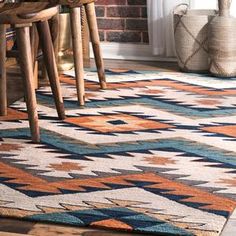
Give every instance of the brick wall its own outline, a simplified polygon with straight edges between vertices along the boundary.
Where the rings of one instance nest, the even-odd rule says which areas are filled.
[[[146,0],[97,0],[96,5],[96,10],[99,28],[100,37],[102,41],[112,42],[135,43],[140,43],[144,44],[148,43],[147,15],[146,10]]]

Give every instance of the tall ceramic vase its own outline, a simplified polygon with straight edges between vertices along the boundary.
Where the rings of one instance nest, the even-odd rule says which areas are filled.
[[[231,0],[218,0],[219,6],[219,16],[215,17],[212,21],[209,26],[209,31],[208,35],[209,39],[209,46],[210,68],[210,72],[214,75],[218,77],[235,77],[236,75],[236,18],[230,16],[230,12]]]

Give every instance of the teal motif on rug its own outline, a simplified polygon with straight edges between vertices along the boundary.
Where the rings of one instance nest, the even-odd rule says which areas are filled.
[[[61,79],[67,117],[63,122],[57,118],[50,89],[46,87],[40,88],[37,93],[41,135],[41,144],[33,144],[30,140],[30,135],[24,101],[17,101],[9,108],[10,115],[0,118],[0,215],[4,217],[17,217],[25,220],[110,229],[156,235],[181,235],[186,236],[195,235],[215,236],[220,235],[225,223],[236,207],[236,102],[236,80],[223,80],[209,77],[206,75],[186,74],[178,72],[107,70],[108,90],[99,90],[96,72],[86,71],[86,104],[84,108],[77,107],[75,83],[72,71]]]

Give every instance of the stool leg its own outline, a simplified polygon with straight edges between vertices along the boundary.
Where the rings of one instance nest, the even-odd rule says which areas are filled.
[[[6,57],[6,26],[4,25],[0,25],[0,116],[4,116],[7,115],[7,87],[6,82],[7,84],[6,77],[6,69],[5,65]]]
[[[32,54],[33,69],[34,73],[34,77],[35,89],[38,89],[38,64],[37,59],[38,49],[39,41],[37,29],[35,24],[34,23],[30,29],[31,48]]]
[[[37,22],[37,26],[42,47],[43,54],[44,60],[48,75],[51,87],[55,102],[58,114],[59,119],[65,119],[65,113],[62,95],[61,93],[60,86],[59,78],[58,74],[57,67],[52,40],[50,31],[48,21],[44,21],[40,22]]]
[[[72,35],[73,53],[75,70],[76,80],[77,96],[79,104],[79,105],[83,106],[85,102],[84,75],[83,55],[83,51],[81,25],[81,18],[80,9],[81,8],[78,7],[74,8],[70,8],[70,15],[71,27]]]
[[[24,27],[16,29],[17,43],[19,51],[20,59],[20,63],[22,75],[25,86],[25,94],[28,113],[30,126],[31,130],[32,140],[33,142],[38,143],[40,142],[40,138],[38,120],[38,116],[36,108],[37,106],[36,98],[33,78],[34,80],[33,74],[32,57],[31,53],[30,40],[29,27]]]
[[[98,28],[96,17],[94,1],[93,3],[85,4],[85,9],[87,17],[90,34],[92,44],[94,53],[95,60],[98,72],[99,79],[101,88],[104,89],[106,88],[106,80],[105,75],[104,64],[100,47],[100,41],[99,37]]]
[[[50,27],[51,35],[54,48],[55,58],[56,58],[56,62],[58,62],[59,45],[59,13],[57,14],[50,19],[50,25],[49,23]]]

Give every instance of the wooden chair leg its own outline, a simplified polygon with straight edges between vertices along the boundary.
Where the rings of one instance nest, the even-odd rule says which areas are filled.
[[[34,75],[34,79],[35,89],[39,88],[38,87],[38,65],[37,58],[39,42],[38,34],[37,29],[35,24],[34,23],[30,29],[31,48],[32,54],[33,69]]]
[[[51,34],[54,50],[56,61],[57,63],[58,61],[59,45],[59,13],[57,14],[50,19],[50,28]]]
[[[74,8],[70,8],[70,13],[71,27],[72,35],[73,53],[75,70],[76,80],[77,96],[79,104],[79,105],[83,106],[85,102],[85,94],[84,75],[83,54],[82,36],[81,27],[81,16],[80,9],[81,8],[78,7]]]
[[[88,23],[86,15],[85,8],[84,6],[81,6],[81,18],[82,36],[83,54],[83,59],[84,67],[86,68],[90,68],[90,53],[89,36],[89,30]]]
[[[31,131],[32,138],[33,142],[38,143],[40,142],[40,137],[38,121],[38,116],[36,108],[37,107],[36,96],[34,87],[33,74],[32,57],[31,53],[30,40],[29,27],[23,27],[21,28],[16,28],[17,43],[19,51],[20,63],[22,75],[25,86],[25,94],[28,113],[29,120]]]
[[[6,77],[6,69],[5,65],[6,57],[6,26],[4,25],[0,25],[0,116],[4,116],[7,115],[7,87],[6,82],[7,84]]]
[[[52,40],[50,31],[48,21],[44,21],[40,22],[37,22],[37,27],[39,34],[40,42],[41,44],[44,57],[44,60],[47,71],[55,102],[58,114],[58,117],[62,120],[66,118],[65,115],[63,100],[61,92],[59,79],[57,67]]]
[[[87,17],[90,34],[92,44],[94,53],[95,60],[98,72],[99,79],[101,88],[104,89],[106,88],[106,80],[105,75],[104,64],[100,47],[100,41],[99,37],[97,21],[96,17],[94,1],[85,5],[85,9]]]

